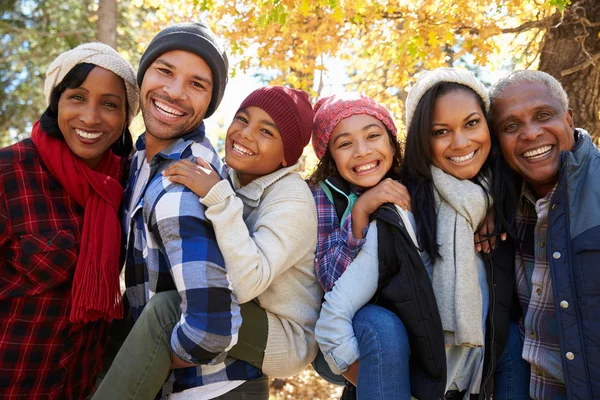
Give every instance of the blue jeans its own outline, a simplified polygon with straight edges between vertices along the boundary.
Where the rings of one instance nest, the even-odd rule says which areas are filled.
[[[530,399],[529,393],[530,383],[530,364],[522,358],[523,342],[516,322],[511,321],[509,329],[509,335],[506,347],[496,366],[493,400],[515,400]]]
[[[409,364],[410,350],[407,332],[401,320],[392,312],[382,307],[369,304],[360,309],[356,314],[353,320],[353,326],[358,341],[360,354],[357,382],[357,399],[378,399],[393,400],[410,399],[410,385]]]

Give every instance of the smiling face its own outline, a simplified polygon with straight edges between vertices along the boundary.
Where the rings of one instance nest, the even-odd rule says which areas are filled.
[[[343,178],[350,183],[360,187],[369,188],[378,184],[385,176],[392,166],[394,154],[389,135],[383,123],[376,118],[366,114],[357,114],[344,119],[333,129],[329,142],[328,149],[335,162],[338,171]]]
[[[238,172],[238,176],[242,185],[246,185],[256,178],[269,174],[286,165],[284,158],[284,148],[280,132],[273,120],[265,111],[260,108],[252,106],[245,109],[240,109],[236,114],[227,132],[226,139],[225,160],[227,164]]]
[[[96,168],[100,162],[104,154],[122,134],[126,126],[126,91],[123,79],[114,73],[100,67],[94,67],[80,86],[75,88],[67,88],[61,95],[59,99],[57,120],[59,128],[68,146],[73,153],[80,158],[92,169]]]
[[[481,107],[476,94],[468,90],[458,89],[442,95],[436,99],[432,118],[431,137],[429,142],[432,163],[445,172],[460,180],[471,179],[477,175],[488,157],[491,147],[491,139],[484,112]]]
[[[564,111],[559,100],[553,97],[546,86],[541,83],[528,83],[506,88],[494,101],[492,107],[494,129],[499,140],[504,157],[509,166],[523,177],[532,187],[540,197],[545,196],[557,182],[561,151],[570,151],[574,144],[574,128],[571,110]]]
[[[165,147],[180,136],[197,128],[202,121],[212,98],[213,80],[211,69],[203,59],[195,54],[185,51],[175,50],[160,55],[150,66],[144,76],[141,87],[141,108],[147,133],[147,140],[163,142],[161,147]]]

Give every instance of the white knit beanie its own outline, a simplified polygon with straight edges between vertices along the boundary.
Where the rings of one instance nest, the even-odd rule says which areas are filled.
[[[485,113],[488,113],[490,106],[490,100],[486,89],[482,83],[470,72],[466,70],[454,68],[440,68],[433,70],[424,72],[417,80],[417,81],[410,91],[405,103],[406,113],[406,128],[409,129],[413,116],[418,104],[427,91],[437,84],[442,82],[455,83],[467,86],[480,96],[484,103],[485,107]]]
[[[93,64],[113,72],[124,80],[126,90],[128,106],[128,116],[127,123],[129,124],[139,111],[139,90],[136,83],[136,75],[134,70],[130,63],[120,56],[118,52],[109,46],[101,43],[86,43],[78,46],[72,49],[62,53],[53,61],[48,69],[44,86],[44,92],[47,104],[49,104],[52,91],[76,65],[84,63]]]

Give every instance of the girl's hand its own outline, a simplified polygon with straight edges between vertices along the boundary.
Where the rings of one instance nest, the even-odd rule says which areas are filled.
[[[209,163],[198,157],[196,160],[197,164],[194,163],[188,160],[182,160],[175,163],[170,166],[163,171],[163,175],[173,182],[179,183],[184,185],[194,192],[198,197],[205,197],[212,187],[218,183],[221,179],[218,174],[214,171]]]
[[[352,231],[355,238],[362,239],[362,230],[368,225],[370,215],[374,213],[377,208],[383,204],[388,203],[392,203],[397,205],[406,210],[411,210],[411,200],[408,191],[404,185],[390,178],[386,178],[375,186],[369,189],[358,198],[352,210]]]

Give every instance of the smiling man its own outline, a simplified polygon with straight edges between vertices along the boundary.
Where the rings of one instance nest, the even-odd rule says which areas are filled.
[[[520,332],[525,336],[522,357],[531,364],[530,394],[533,399],[600,399],[600,254],[600,154],[587,132],[574,126],[567,96],[559,82],[548,74],[538,71],[516,71],[494,85],[490,92],[492,125],[507,163],[523,180],[517,211],[517,231],[520,240],[515,263],[518,295],[523,313]]]
[[[205,135],[203,119],[211,116],[221,102],[227,81],[228,63],[225,52],[208,26],[202,23],[185,23],[171,26],[158,33],[141,57],[137,80],[140,87],[141,105],[146,131],[137,142],[124,201],[123,225],[127,242],[125,273],[126,292],[135,324],[94,398],[155,398],[157,388],[147,384],[150,380],[159,386],[166,380],[161,395],[187,399],[186,390],[191,389],[195,398],[219,398],[222,394],[249,389],[247,383],[264,381],[264,391],[269,392],[260,370],[244,362],[226,356],[237,340],[242,318],[239,304],[232,291],[212,226],[205,216],[205,208],[191,190],[164,177],[161,172],[177,160],[203,158],[221,177],[226,178],[224,166]],[[129,379],[131,371],[138,371],[143,378]]]

